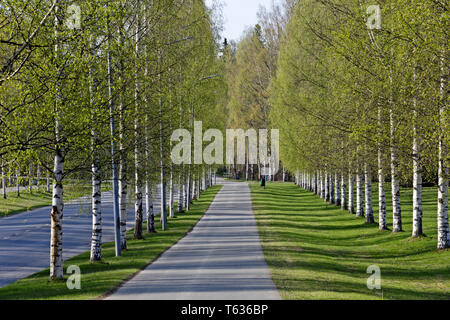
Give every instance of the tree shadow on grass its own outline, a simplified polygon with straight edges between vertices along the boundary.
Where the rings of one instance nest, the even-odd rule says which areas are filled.
[[[371,294],[366,285],[367,277],[366,268],[371,265],[379,265],[388,286],[384,287],[384,297],[391,299],[450,299],[450,252],[438,252],[435,248],[435,234],[436,222],[435,203],[430,201],[429,207],[424,207],[424,228],[431,230],[427,238],[411,240],[409,230],[413,221],[409,215],[404,213],[404,229],[409,232],[395,233],[378,231],[378,224],[368,225],[363,219],[359,219],[336,206],[326,203],[314,194],[300,189],[294,185],[272,185],[269,192],[251,186],[253,204],[266,259],[271,269],[276,284],[283,294],[291,298],[300,297],[305,298],[304,292],[310,292],[315,298],[322,297],[345,298],[359,295],[366,300]],[[424,189],[424,200],[435,196],[433,189]],[[401,201],[405,212],[413,209],[407,206],[411,201]],[[349,277],[360,279],[361,285],[348,281]],[[402,199],[408,193],[402,193]],[[378,207],[374,206],[374,215]],[[392,221],[389,214],[388,222]],[[318,290],[325,292],[317,294]]]

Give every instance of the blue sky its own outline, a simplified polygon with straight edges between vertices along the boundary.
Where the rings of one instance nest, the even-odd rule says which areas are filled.
[[[257,23],[257,17],[256,15],[260,4],[269,9],[273,0],[221,0],[225,5],[223,9],[224,19],[224,30],[222,36],[231,40],[238,40],[247,26],[251,26]],[[206,4],[209,5],[213,0],[206,0]]]

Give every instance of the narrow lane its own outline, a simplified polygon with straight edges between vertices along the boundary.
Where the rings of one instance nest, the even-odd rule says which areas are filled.
[[[50,207],[45,207],[15,215],[0,218],[0,287],[4,286],[41,270],[49,266],[50,238]],[[66,260],[90,249],[91,230],[92,226],[90,197],[65,203],[63,223],[63,259]],[[105,243],[114,241],[112,192],[104,192],[102,196],[102,211],[103,233],[102,242]],[[127,222],[128,230],[134,226],[134,203],[129,203]],[[160,192],[154,192],[154,213],[159,216],[160,208]],[[144,202],[144,213],[145,211],[145,200]]]
[[[170,249],[146,269],[122,286],[115,294],[111,295],[108,299],[119,300],[278,300],[280,296],[271,278],[269,270],[265,261],[257,230],[255,218],[251,206],[250,189],[246,183],[225,182],[223,189],[219,192],[207,213],[190,234]]]

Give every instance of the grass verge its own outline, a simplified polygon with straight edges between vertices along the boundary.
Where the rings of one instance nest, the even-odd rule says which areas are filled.
[[[129,231],[127,239],[128,250],[123,252],[122,257],[115,257],[114,247],[113,243],[103,245],[102,255],[103,259],[102,263],[89,263],[90,252],[86,252],[64,262],[64,272],[70,265],[75,265],[81,268],[81,290],[69,290],[65,281],[53,282],[48,282],[49,268],[0,289],[0,300],[16,299],[27,300],[31,299],[72,300],[84,300],[97,298],[117,287],[126,279],[135,273],[143,269],[150,263],[157,259],[161,254],[175,244],[191,230],[205,213],[222,186],[214,186],[202,193],[201,199],[195,201],[189,213],[177,213],[177,219],[168,219],[168,232],[159,231],[155,234],[144,234],[145,240],[133,240],[133,230]],[[161,226],[157,218],[156,227],[160,231]]]
[[[252,200],[265,257],[271,271],[272,277],[283,299],[308,299],[323,300],[352,299],[450,299],[450,251],[437,251],[437,229],[436,206],[437,193],[435,188],[424,188],[424,230],[427,237],[411,239],[412,225],[412,190],[402,189],[402,205],[404,232],[394,234],[390,231],[382,232],[378,231],[378,225],[367,225],[364,220],[325,202],[314,194],[300,189],[293,184],[269,183],[265,191],[255,183],[251,183]],[[372,265],[381,267],[382,290],[371,291],[367,287],[367,280],[371,275],[367,273],[367,268]],[[388,225],[392,226],[390,190],[387,190],[388,216]],[[378,221],[378,208],[376,204],[373,210]],[[374,196],[374,205],[378,196],[375,191]]]
[[[52,193],[44,191],[42,185],[39,190],[34,189],[32,193],[27,190],[20,190],[20,197],[18,197],[16,192],[7,193],[7,199],[0,198],[0,218],[3,217],[28,211],[39,208],[52,205]],[[64,201],[67,203],[82,197],[88,196],[91,191],[91,186],[87,184],[79,184],[75,185],[68,185],[64,186]],[[111,189],[110,184],[105,184],[102,187],[103,192]]]

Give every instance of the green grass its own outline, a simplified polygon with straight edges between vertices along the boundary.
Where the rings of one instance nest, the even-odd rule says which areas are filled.
[[[0,217],[16,214],[51,205],[52,201],[52,193],[44,190],[46,188],[41,186],[39,191],[34,189],[32,193],[24,190],[20,192],[20,197],[18,197],[16,192],[7,193],[7,199],[0,198]],[[82,184],[78,185],[66,185],[64,188],[64,201],[70,204],[71,201],[87,195],[91,192],[91,186],[86,184]],[[105,191],[110,189],[110,184],[102,185],[102,189]]]
[[[214,186],[202,193],[201,199],[195,201],[189,213],[177,213],[177,218],[168,220],[168,231],[164,232],[160,231],[161,227],[159,221],[155,223],[158,233],[154,234],[144,234],[145,240],[132,240],[132,229],[128,234],[128,250],[123,252],[122,257],[115,257],[113,243],[105,244],[102,251],[103,263],[89,263],[89,252],[83,253],[64,262],[64,272],[69,265],[76,265],[80,267],[82,275],[81,282],[81,290],[68,290],[65,281],[53,282],[48,282],[49,270],[47,269],[21,280],[0,289],[0,300],[11,299],[40,299],[83,300],[97,298],[116,287],[123,281],[138,271],[143,269],[151,262],[157,259],[159,255],[168,249],[181,239],[199,220],[207,210],[221,186]]]
[[[435,188],[424,188],[424,230],[426,237],[412,240],[412,190],[402,189],[402,213],[405,232],[394,234],[390,231],[378,232],[378,225],[367,225],[364,220],[325,202],[312,193],[300,189],[293,184],[269,183],[266,190],[252,182],[251,186],[253,205],[266,260],[270,268],[273,279],[283,299],[352,299],[450,299],[450,251],[436,251],[437,222],[436,213],[437,192]],[[370,265],[376,265],[381,268],[382,290],[371,291],[367,287],[367,280],[370,275],[365,272]],[[389,189],[387,193],[388,209],[388,224],[392,227],[391,201]],[[378,222],[378,208],[376,204],[374,211]],[[377,192],[373,196],[377,203]]]

